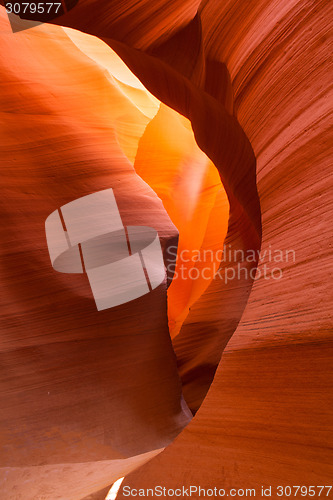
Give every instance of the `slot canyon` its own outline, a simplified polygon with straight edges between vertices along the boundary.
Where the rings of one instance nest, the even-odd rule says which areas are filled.
[[[0,500],[105,500],[114,481],[124,477],[116,498],[126,498],[130,489],[137,492],[162,486],[186,499],[190,486],[216,490],[210,496],[217,498],[250,489],[262,496],[262,487],[270,489],[273,500],[293,485],[308,488],[333,484],[332,210],[333,206],[332,34],[333,4],[327,0],[81,0],[61,3],[63,12],[52,18],[11,14],[0,0],[1,150],[0,385]],[[121,259],[98,269],[94,252],[108,260],[113,229]],[[134,233],[139,225],[147,229],[147,236]],[[148,248],[156,233],[154,255]],[[202,498],[196,489],[191,498]],[[162,271],[157,260],[161,251]]]

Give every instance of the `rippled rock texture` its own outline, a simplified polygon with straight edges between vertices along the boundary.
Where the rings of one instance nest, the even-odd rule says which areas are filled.
[[[63,27],[43,25],[12,34],[5,10],[1,8],[1,50],[2,196],[2,340],[0,364],[2,372],[1,469],[4,498],[81,500],[127,474],[124,484],[139,488],[161,485],[172,488],[194,484],[209,487],[258,488],[262,485],[328,485],[332,474],[332,324],[330,291],[332,180],[328,151],[332,141],[330,111],[332,100],[329,71],[331,3],[327,1],[189,1],[125,2],[84,0],[56,22]],[[96,313],[88,285],[80,275],[55,274],[50,264],[45,241],[44,221],[53,210],[77,198],[112,186],[125,224],[154,226],[160,234],[166,265],[174,259],[170,252],[179,237],[179,249],[228,249],[227,255],[251,255],[237,279],[223,280],[220,273],[188,284],[176,277],[167,291],[167,281],[151,293],[131,303]],[[120,60],[101,42],[72,29],[99,37],[118,54],[142,83],[124,68]],[[238,270],[238,260],[226,258],[219,267]],[[134,469],[168,446],[161,454],[131,474]]]

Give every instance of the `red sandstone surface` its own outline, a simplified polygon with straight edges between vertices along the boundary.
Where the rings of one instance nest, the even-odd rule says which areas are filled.
[[[332,138],[331,34],[333,9],[330,1],[184,1],[83,1],[57,21],[58,26],[42,25],[13,34],[4,8],[0,7],[1,70],[1,299],[1,499],[79,500],[105,497],[105,489],[117,478],[126,476],[123,484],[138,488],[198,485],[204,488],[258,488],[273,485],[272,498],[277,498],[276,485],[329,485],[333,477],[332,318],[332,172],[331,168]],[[74,199],[112,186],[125,224],[153,226],[159,233],[167,265],[169,248],[179,239],[179,248],[250,250],[256,258],[243,264],[247,271],[255,269],[261,251],[255,282],[248,273],[226,283],[218,273],[207,281],[187,283],[175,278],[167,292],[167,281],[150,294],[112,309],[97,312],[88,283],[81,275],[56,273],[50,264],[45,238],[44,221],[51,212]],[[272,248],[281,252],[279,279],[264,277],[265,266],[272,268]],[[104,43],[60,26],[70,27],[100,38]],[[126,71],[110,46],[141,81]],[[239,264],[221,261],[221,269]]]

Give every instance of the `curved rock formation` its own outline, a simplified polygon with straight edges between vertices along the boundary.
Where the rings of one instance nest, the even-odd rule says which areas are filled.
[[[112,187],[124,225],[145,225],[157,228],[165,254],[177,236],[177,231],[164,209],[161,200],[135,172],[132,163],[143,131],[158,109],[159,103],[140,85],[127,87],[82,53],[61,28],[42,26],[13,35],[5,15],[1,8],[1,39],[5,48],[1,58],[1,74],[7,79],[1,94],[2,130],[2,186],[1,260],[2,332],[0,361],[2,393],[1,426],[1,466],[3,498],[13,498],[17,494],[39,499],[46,491],[50,498],[82,498],[88,493],[106,486],[168,444],[190,419],[191,415],[181,395],[181,388],[167,323],[166,280],[152,292],[126,304],[98,312],[87,280],[83,275],[57,273],[52,268],[45,238],[45,221],[50,214],[65,204],[83,196]]]
[[[181,1],[151,3],[147,1],[119,3],[84,0],[56,22],[98,36],[114,49],[154,96],[190,120],[197,143],[218,170],[230,203],[230,218],[225,244],[230,252],[221,264],[221,270],[191,303],[188,295],[178,312],[192,306],[173,342],[175,361],[166,325],[166,285],[156,290],[154,306],[143,297],[137,308],[110,311],[90,330],[88,292],[81,281],[50,275],[42,249],[40,221],[65,202],[107,186],[111,178],[119,182],[119,204],[128,224],[143,222],[143,217],[128,207],[128,192],[134,193],[145,221],[160,230],[166,248],[175,242],[176,232],[154,192],[137,177],[130,162],[135,157],[137,171],[145,178],[143,155],[140,161],[139,148],[159,118],[158,112],[145,130],[145,119],[124,153],[116,139],[117,125],[107,123],[114,110],[106,107],[108,92],[103,99],[104,74],[91,81],[86,57],[78,79],[74,70],[83,54],[74,55],[75,48],[51,39],[33,47],[39,55],[25,78],[41,79],[50,42],[56,66],[52,87],[47,79],[47,96],[31,87],[28,80],[20,80],[28,49],[8,35],[3,70],[19,88],[6,86],[3,101],[9,112],[25,110],[19,121],[7,115],[9,162],[15,162],[14,179],[5,177],[3,192],[7,199],[5,232],[7,332],[8,336],[1,363],[5,367],[7,404],[4,425],[12,437],[20,429],[10,465],[27,466],[51,463],[94,461],[93,470],[98,472],[97,460],[113,460],[167,445],[190,418],[182,401],[175,363],[182,379],[184,397],[193,413],[197,411],[219,366],[209,393],[192,422],[166,450],[148,464],[126,478],[123,484],[136,488],[160,485],[172,488],[189,485],[224,488],[257,488],[273,485],[272,498],[278,498],[276,485],[328,485],[332,472],[331,435],[332,410],[331,315],[327,277],[331,255],[326,251],[332,202],[327,151],[331,121],[328,110],[330,81],[327,69],[331,7],[329,1],[248,2],[207,0],[201,3]],[[54,427],[48,411],[75,395],[78,413],[67,417],[78,426],[81,440],[71,433],[61,450],[58,431],[50,436],[50,448],[41,453],[46,443],[44,432],[37,463],[28,442],[24,453],[17,450],[27,435],[36,443],[42,434],[30,421],[37,414],[49,433]],[[219,191],[202,239],[214,248],[220,242],[209,234],[217,231],[216,214],[226,213],[223,191]],[[127,390],[134,417],[123,419],[124,409],[114,411],[109,380],[115,380],[125,408]],[[99,96],[82,114],[82,99],[68,98],[63,85],[84,91],[93,80],[90,95]],[[53,402],[41,403],[46,380],[60,389]],[[107,470],[103,478],[85,479],[87,494],[107,485]],[[104,334],[112,328],[131,338],[130,348]],[[76,479],[67,478],[67,498],[81,498]],[[107,354],[114,358],[115,347],[127,381],[108,363]],[[57,343],[51,341],[56,316],[66,319],[66,331],[57,331]],[[54,373],[66,357],[73,373],[61,374],[66,379],[54,379]],[[13,475],[12,488],[21,488],[20,469],[4,471]],[[226,269],[237,270],[242,263],[240,279],[224,280]],[[66,75],[63,60],[69,57],[74,71]],[[135,335],[139,317],[144,318],[143,334]],[[253,288],[254,271],[262,238],[261,255]],[[59,33],[58,28],[40,27],[42,33]],[[34,391],[37,408],[27,410]],[[23,175],[27,159],[33,175]],[[16,234],[20,234],[20,247],[13,251]],[[29,386],[15,386],[20,375]],[[43,156],[48,162],[48,169],[40,168]],[[64,305],[60,288],[68,291]],[[39,115],[37,125],[27,114]],[[147,183],[157,181],[148,171]],[[13,394],[8,394],[8,384],[13,382]],[[50,294],[39,292],[46,285]],[[136,384],[129,390],[128,379]],[[16,390],[22,393],[19,405]],[[129,114],[125,129],[133,119]],[[87,411],[87,391],[91,401]],[[82,365],[88,368],[82,378]],[[51,195],[57,185],[57,197]],[[78,305],[84,299],[87,308]]]
[[[255,488],[259,496],[261,485],[272,486],[272,498],[279,498],[276,486],[329,484],[332,476],[332,320],[329,281],[331,254],[327,251],[332,203],[331,186],[332,182],[328,151],[331,134],[330,105],[332,98],[327,62],[330,52],[328,35],[332,10],[329,2],[228,2],[221,7],[221,3],[207,1],[201,12],[206,51],[215,59],[226,64],[230,72],[234,94],[235,112],[253,147],[257,160],[257,182],[262,214],[263,240],[257,277],[241,322],[225,350],[211,389],[195,419],[168,449],[146,466],[127,478],[123,484],[137,488],[158,485],[173,488],[198,484],[205,488]],[[264,266],[281,268],[283,275],[278,279],[265,279]],[[283,259],[276,264],[269,252],[273,249],[282,251]]]

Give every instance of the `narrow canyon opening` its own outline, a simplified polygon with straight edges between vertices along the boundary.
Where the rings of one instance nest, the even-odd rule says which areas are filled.
[[[173,278],[168,289],[168,324],[185,399],[192,413],[196,413],[203,401],[212,382],[224,348],[238,324],[250,293],[259,254],[261,237],[260,208],[256,185],[254,155],[251,146],[233,114],[232,88],[229,74],[225,66],[212,60],[205,61],[206,73],[201,90],[191,84],[187,78],[180,79],[168,64],[158,63],[155,55],[163,54],[165,49],[162,45],[153,56],[131,50],[122,44],[108,40],[103,40],[65,27],[65,32],[81,51],[106,70],[112,83],[120,92],[127,105],[133,106],[139,115],[132,115],[132,123],[125,115],[117,117],[116,126],[118,141],[138,176],[145,181],[161,200],[167,213],[179,234],[178,242],[173,237],[166,245],[167,274]],[[168,91],[168,79],[182,85],[186,84],[189,95],[181,100]],[[187,36],[197,30],[195,18],[190,28],[178,33],[177,37]],[[249,262],[244,262],[244,256],[248,250],[255,252],[256,257]]]

